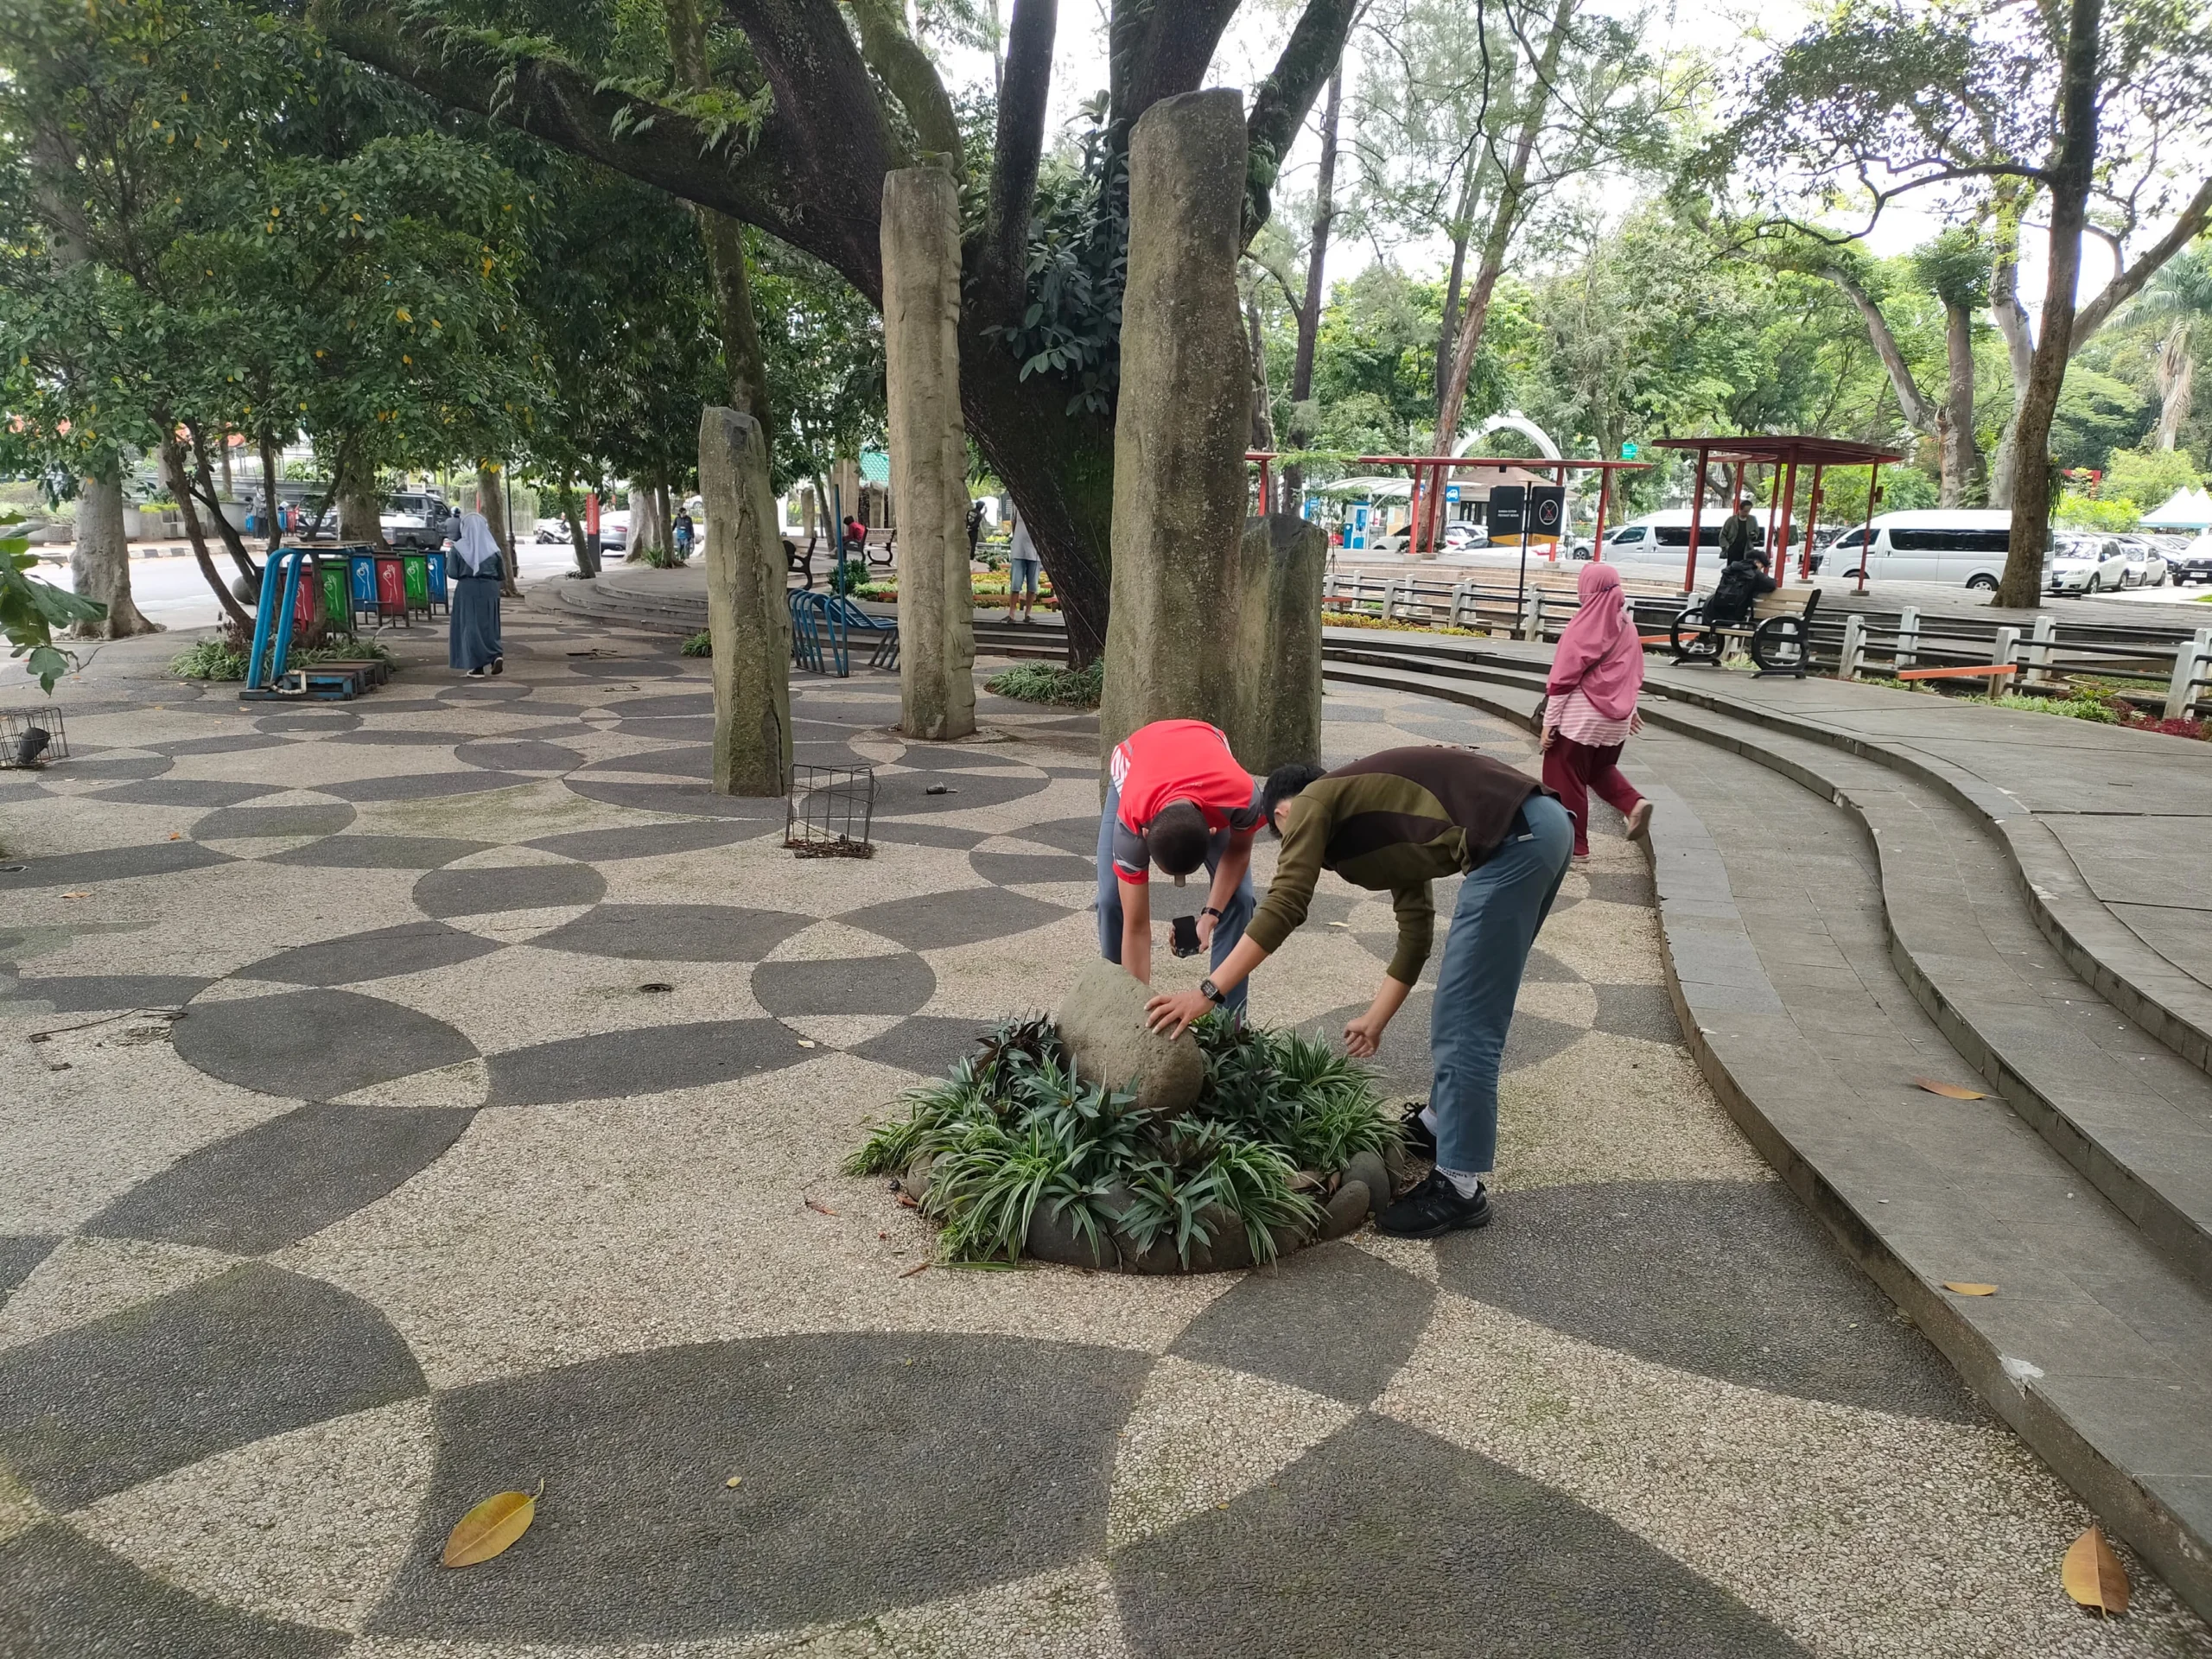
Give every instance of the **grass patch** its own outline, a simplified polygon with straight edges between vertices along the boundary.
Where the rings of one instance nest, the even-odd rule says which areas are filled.
[[[1216,1228],[1242,1224],[1255,1262],[1273,1260],[1279,1236],[1310,1233],[1319,1221],[1319,1179],[1362,1150],[1381,1153],[1395,1136],[1369,1072],[1316,1039],[1233,1025],[1217,1014],[1191,1028],[1205,1062],[1205,1079],[1195,1107],[1169,1120],[1135,1112],[1131,1096],[1081,1082],[1053,1026],[1042,1017],[1008,1020],[944,1077],[906,1092],[907,1118],[879,1127],[845,1166],[854,1175],[899,1173],[923,1188],[922,1213],[942,1225],[941,1252],[948,1262],[1015,1261],[1039,1206],[1094,1247],[1110,1230],[1143,1252],[1166,1240],[1187,1267],[1192,1246],[1211,1244]],[[926,1159],[925,1180],[912,1173]]]
[[[690,658],[709,658],[713,654],[709,631],[701,631],[684,639],[679,647],[679,654]]]
[[[2151,689],[2155,682],[2077,681],[2063,696],[2039,696],[2013,690],[1997,694],[1944,692],[1921,683],[1870,676],[1866,683],[1970,704],[2052,715],[2198,741],[2212,740],[2212,723],[2189,718],[2170,719],[2139,712],[2131,703],[2112,694],[2112,687],[2123,683],[2134,690]]]
[[[1103,658],[1079,670],[1043,662],[1023,662],[996,675],[985,683],[987,690],[1014,699],[1050,705],[1091,709],[1098,707],[1103,696]]]
[[[170,671],[183,678],[214,682],[245,680],[249,646],[234,641],[224,633],[201,640],[171,659]],[[388,649],[377,640],[358,639],[343,645],[294,646],[288,654],[288,664],[301,666],[335,661],[397,661]]]

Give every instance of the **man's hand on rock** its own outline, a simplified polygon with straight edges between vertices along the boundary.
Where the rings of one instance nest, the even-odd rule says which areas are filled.
[[[1187,1027],[1211,1010],[1213,1003],[1200,991],[1194,989],[1180,993],[1155,996],[1147,1002],[1146,1009],[1147,1027],[1154,1033],[1173,1039],[1179,1038]]]

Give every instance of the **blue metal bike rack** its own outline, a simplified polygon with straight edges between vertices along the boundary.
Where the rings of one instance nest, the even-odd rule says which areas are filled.
[[[246,692],[269,696],[285,675],[301,574],[308,556],[304,549],[280,548],[270,556],[262,574],[255,631],[246,672]],[[272,632],[274,655],[270,657]]]

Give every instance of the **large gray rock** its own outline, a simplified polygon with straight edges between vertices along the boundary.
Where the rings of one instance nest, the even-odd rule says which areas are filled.
[[[910,738],[936,741],[967,736],[976,731],[972,590],[967,537],[967,454],[959,389],[957,322],[962,297],[957,190],[951,175],[938,167],[892,171],[885,177],[880,224],[889,448],[899,535],[901,730]]]
[[[1248,490],[1243,454],[1249,430],[1250,374],[1236,283],[1247,168],[1247,143],[1241,94],[1230,88],[1160,99],[1134,125],[1129,150],[1130,227],[1123,315],[1112,516],[1112,599],[1101,717],[1102,758],[1135,728],[1163,717],[1201,718],[1233,731],[1241,710],[1239,545]]]
[[[791,733],[788,675],[791,645],[785,561],[769,479],[767,443],[755,418],[727,407],[709,406],[702,412],[699,443],[699,467],[706,531],[704,555],[715,709],[711,785],[717,793],[773,798],[787,793],[791,779]]]
[[[1173,1113],[1195,1103],[1204,1080],[1204,1063],[1195,1041],[1186,1035],[1172,1040],[1152,1033],[1145,1023],[1145,1006],[1154,993],[1120,966],[1100,958],[1091,961],[1056,1013],[1053,1020],[1083,1080],[1115,1089],[1134,1086],[1139,1110]]]
[[[1241,596],[1236,646],[1243,682],[1237,721],[1227,728],[1234,752],[1247,768],[1262,775],[1291,761],[1318,762],[1320,752],[1322,689],[1321,600],[1329,547],[1327,534],[1319,527],[1294,515],[1273,515],[1264,519],[1247,519],[1239,547]]]

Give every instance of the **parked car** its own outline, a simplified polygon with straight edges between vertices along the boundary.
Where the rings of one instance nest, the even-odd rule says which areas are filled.
[[[429,550],[440,547],[451,536],[459,516],[457,510],[438,498],[419,492],[400,492],[386,497],[378,519],[386,542],[393,546]]]
[[[1994,592],[2001,579],[2009,548],[2010,513],[2002,511],[1954,509],[1904,511],[1878,515],[1867,524],[1849,528],[1836,538],[1831,551],[1846,577],[1938,582]]]
[[[1482,548],[1489,545],[1489,535],[1483,526],[1470,523],[1456,521],[1444,525],[1441,537],[1445,551],[1457,551]]]
[[[2166,585],[2168,570],[2163,551],[2146,536],[2129,536],[2116,538],[2126,563],[2126,587],[2156,587]]]
[[[1691,508],[1662,509],[1609,529],[1604,538],[1608,558],[1653,556],[1688,550]],[[1699,548],[1717,550],[1719,546],[1722,524],[1729,515],[1728,509],[1716,504],[1707,507],[1700,517]],[[1753,546],[1764,548],[1766,525],[1763,518],[1754,517]]]
[[[2186,541],[2177,550],[2168,553],[2167,563],[2171,579],[2176,585],[2184,587],[2199,581],[2212,582],[2212,530],[2208,530]]]
[[[2117,590],[2124,585],[2126,561],[2116,541],[2103,537],[2063,536],[2054,539],[2053,549],[2045,566],[2045,588],[2050,594],[2082,595]]]

